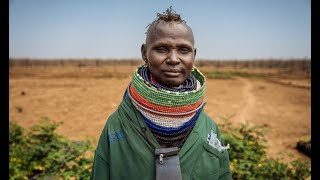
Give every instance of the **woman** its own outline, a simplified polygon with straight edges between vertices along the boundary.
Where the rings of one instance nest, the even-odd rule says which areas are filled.
[[[204,77],[198,69],[194,67],[194,63],[196,52],[193,33],[190,27],[170,7],[167,11],[160,15],[149,25],[146,38],[146,43],[141,46],[141,52],[145,65],[140,66],[134,73],[126,91],[123,100],[116,111],[110,116],[103,130],[96,150],[91,179],[171,179],[231,179],[229,164],[228,146],[223,146],[219,130],[215,122],[202,110],[205,104],[204,95],[206,86]]]

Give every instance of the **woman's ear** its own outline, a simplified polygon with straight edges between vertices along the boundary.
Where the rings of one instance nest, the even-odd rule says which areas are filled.
[[[195,58],[197,50],[198,49],[194,48],[194,58]]]
[[[142,44],[141,47],[141,51],[142,59],[147,63],[148,62],[146,52],[146,44]]]

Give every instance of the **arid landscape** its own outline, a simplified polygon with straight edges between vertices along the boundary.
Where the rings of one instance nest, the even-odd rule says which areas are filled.
[[[9,121],[16,122],[24,127],[29,127],[38,122],[42,117],[46,117],[53,121],[64,123],[58,128],[58,133],[72,139],[79,140],[90,138],[94,140],[95,146],[108,117],[118,106],[122,99],[125,90],[131,79],[131,74],[142,61],[133,62],[111,63],[98,62],[94,64],[83,61],[75,63],[68,61],[60,61],[56,64],[52,63],[25,61],[15,62],[11,61],[9,69]],[[268,130],[266,135],[268,142],[268,155],[272,157],[283,157],[285,162],[295,157],[310,161],[310,159],[295,149],[296,143],[301,139],[309,139],[311,132],[311,123],[310,62],[299,62],[289,67],[285,66],[267,65],[261,64],[257,66],[241,63],[227,65],[204,62],[198,62],[197,66],[207,77],[207,87],[205,96],[206,102],[205,110],[218,124],[222,122],[222,118],[229,118],[233,124],[246,123],[254,125],[263,125]],[[211,77],[211,72],[219,72],[232,76]],[[229,72],[238,72],[238,75],[233,74]]]

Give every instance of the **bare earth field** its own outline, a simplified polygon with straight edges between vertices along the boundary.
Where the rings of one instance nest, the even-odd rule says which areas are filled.
[[[125,90],[131,79],[131,74],[136,67],[132,66],[75,67],[14,67],[9,70],[9,120],[16,122],[24,127],[30,127],[39,121],[41,117],[47,117],[51,120],[64,123],[58,128],[57,132],[72,139],[81,140],[88,138],[93,138],[96,144],[109,115],[116,110],[122,99]],[[271,157],[283,157],[285,162],[294,158],[299,158],[310,161],[307,157],[295,150],[296,142],[302,138],[310,138],[311,130],[311,110],[310,79],[302,78],[252,78],[237,77],[232,79],[207,79],[206,102],[205,110],[218,124],[222,122],[221,117],[231,117],[230,121],[235,124],[242,123],[247,123],[255,125],[260,124],[267,127],[268,153]],[[284,154],[292,154],[292,158]]]

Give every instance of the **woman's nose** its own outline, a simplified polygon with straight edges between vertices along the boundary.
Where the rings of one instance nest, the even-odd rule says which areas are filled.
[[[166,60],[166,63],[171,65],[175,65],[180,63],[180,60],[178,55],[176,51],[174,50],[173,50],[167,55],[169,55]]]

